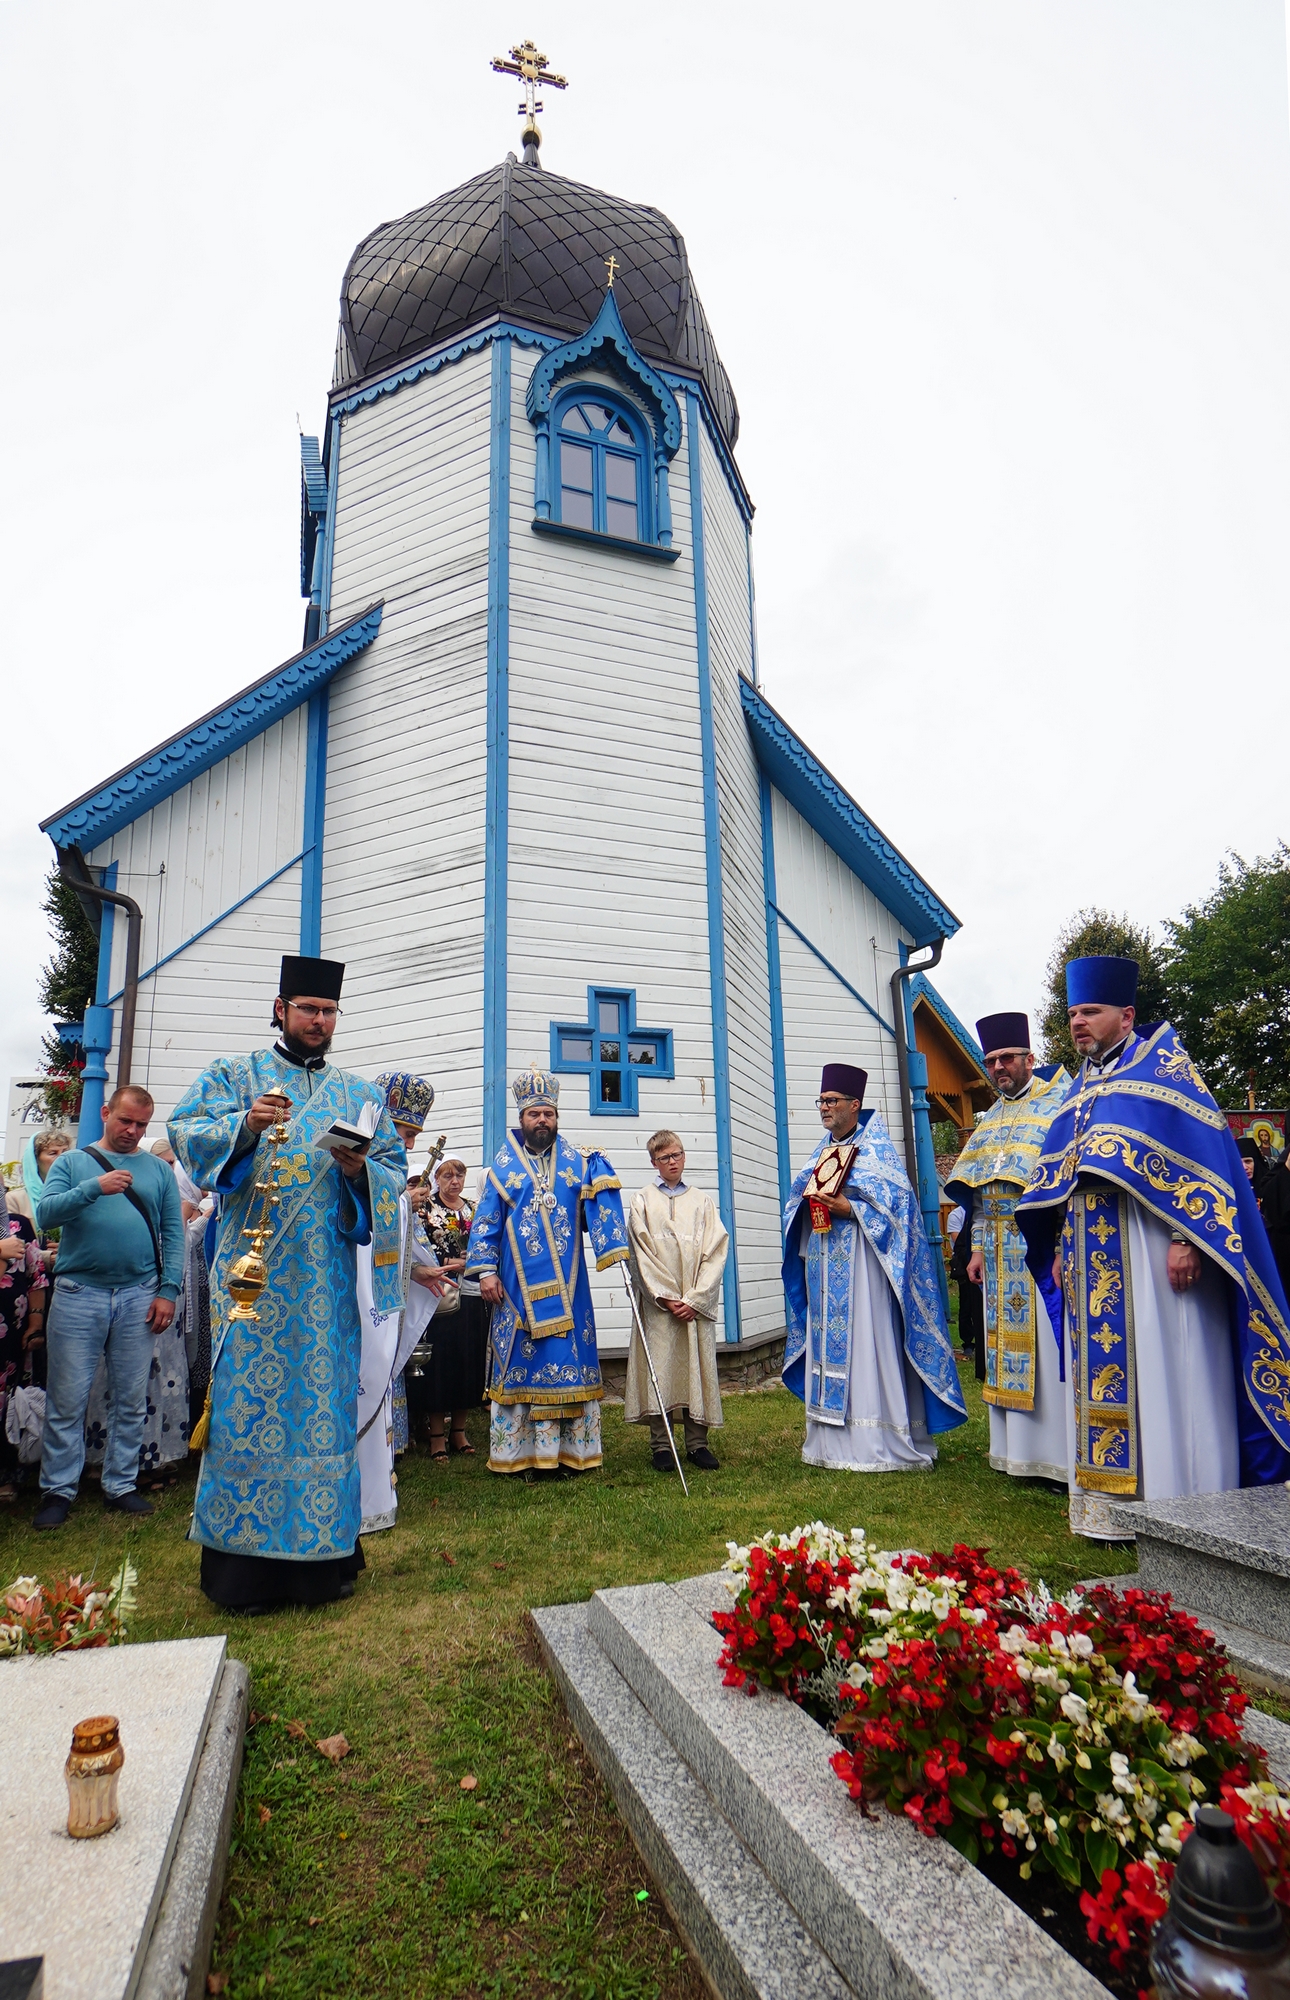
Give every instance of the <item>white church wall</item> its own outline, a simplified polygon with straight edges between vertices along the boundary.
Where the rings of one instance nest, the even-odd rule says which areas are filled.
[[[142,908],[141,971],[170,960],[140,984],[132,1075],[157,1098],[158,1119],[164,1118],[198,1072],[217,1054],[239,1052],[264,1040],[267,1002],[276,986],[280,955],[299,948],[300,863],[260,887],[302,850],[306,709],[301,706],[182,787],[86,856],[95,868],[117,862],[117,887],[137,900]],[[123,912],[113,916],[110,994],[118,993],[123,981],[127,930]],[[121,1022],[118,998],[108,1068],[113,1076]]]
[[[347,964],[337,1057],[370,1078],[385,1066],[407,1067],[430,1078],[438,1093],[431,1123],[472,1166],[481,1158],[490,356],[485,348],[349,413],[342,421],[330,622],[333,628],[377,597],[385,603],[379,638],[331,683],[324,848],[322,950]]]
[[[886,1022],[891,1021],[890,975],[899,961],[899,943],[913,941],[877,897],[838,857],[777,790],[772,790],[776,894],[779,909]],[[779,924],[790,1129],[794,1161],[805,1157],[819,1130],[813,1100],[818,1093],[820,1067],[825,1060],[852,1060],[870,1072],[866,1103],[881,1110],[890,1130],[900,1130],[899,1093],[894,1038],[785,924]]]
[[[694,1180],[716,1193],[717,1173],[695,607],[684,452],[673,462],[672,500],[681,558],[672,566],[533,533],[535,441],[523,407],[527,379],[538,358],[518,346],[513,352],[510,681],[509,1061],[512,1068],[548,1056],[550,1022],[585,1019],[588,985],[635,988],[639,1025],[674,1032],[675,1081],[639,1077],[639,1117],[591,1116],[587,1080],[567,1075],[561,1085],[562,1128],[575,1144],[598,1146],[611,1156],[628,1193],[648,1177],[644,1140],[662,1124],[682,1132]],[[630,1326],[619,1273],[611,1272],[593,1282],[602,1347],[624,1348]],[[591,374],[585,379],[619,389],[615,379]]]
[[[748,1338],[781,1330],[784,1324],[773,1061],[767,956],[759,773],[743,714],[739,691],[740,675],[752,675],[752,642],[745,525],[710,439],[702,425],[699,430],[713,720],[718,778],[731,1111],[732,1172],[735,1200],[742,1336]]]

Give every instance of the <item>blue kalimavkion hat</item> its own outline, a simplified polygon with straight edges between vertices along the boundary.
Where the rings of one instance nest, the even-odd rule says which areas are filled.
[[[1139,964],[1131,958],[1112,956],[1089,956],[1073,959],[1066,967],[1067,1006],[1098,1005],[1126,1008],[1136,1004]]]
[[[435,1100],[435,1090],[428,1081],[411,1073],[399,1072],[383,1072],[375,1080],[375,1085],[383,1094],[392,1119],[397,1123],[415,1127],[418,1131],[422,1130]]]
[[[559,1083],[555,1076],[539,1068],[536,1063],[532,1063],[527,1070],[515,1077],[511,1087],[519,1111],[542,1104],[558,1105]]]
[[[984,1058],[996,1053],[1031,1050],[1031,1042],[1028,1018],[1024,1012],[1001,1012],[978,1020],[976,1024],[977,1039]]]

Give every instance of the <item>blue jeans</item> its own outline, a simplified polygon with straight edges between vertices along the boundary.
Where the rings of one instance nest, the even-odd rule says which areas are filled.
[[[109,1394],[108,1433],[101,1477],[102,1491],[116,1498],[135,1490],[147,1403],[147,1387],[156,1338],[145,1317],[156,1294],[156,1282],[109,1290],[57,1278],[47,1322],[47,1393],[40,1476],[41,1492],[74,1500],[85,1457],[84,1421],[94,1378],[105,1348]]]

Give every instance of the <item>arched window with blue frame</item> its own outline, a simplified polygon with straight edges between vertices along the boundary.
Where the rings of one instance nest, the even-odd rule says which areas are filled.
[[[553,429],[557,457],[555,488],[559,520],[567,526],[631,541],[650,541],[653,536],[649,442],[642,419],[623,400],[598,389],[569,392],[557,405]]]

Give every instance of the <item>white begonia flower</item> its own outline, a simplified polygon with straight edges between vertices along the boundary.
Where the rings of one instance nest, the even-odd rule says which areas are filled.
[[[875,1606],[870,1609],[868,1615],[871,1621],[882,1626],[890,1625],[893,1621],[894,1615],[893,1611],[885,1607]]]
[[[1028,1852],[1035,1852],[1037,1849],[1037,1843],[1034,1835],[1029,1835],[1025,1842],[1025,1847]]]
[[[1150,1706],[1149,1699],[1137,1689],[1135,1677],[1131,1672],[1125,1674],[1122,1685],[1122,1701],[1132,1721],[1142,1722]]]
[[[1030,1791],[1027,1800],[1027,1811],[1032,1814],[1038,1815],[1043,1813],[1045,1808],[1045,1802],[1041,1794],[1036,1791]]]
[[[1069,1761],[1068,1754],[1064,1745],[1055,1735],[1050,1737],[1047,1746],[1047,1755],[1054,1763],[1059,1772],[1064,1770]]]
[[[1128,1757],[1122,1752],[1116,1751],[1111,1753],[1110,1762],[1110,1767],[1114,1776],[1122,1776],[1128,1773],[1130,1768]]]
[[[1068,1691],[1061,1696],[1060,1705],[1061,1712],[1077,1727],[1086,1727],[1088,1722],[1088,1705],[1084,1698],[1073,1692]]]
[[[1056,1819],[1050,1815],[1044,1815],[1044,1826],[1046,1834],[1051,1838],[1055,1835],[1058,1829]]]
[[[947,1596],[940,1596],[931,1600],[931,1608],[937,1618],[942,1620],[947,1617],[951,1608],[951,1599]]]
[[[1025,1632],[1021,1626],[1013,1624],[1006,1632],[1000,1635],[999,1642],[1000,1650],[1015,1655],[1020,1653],[1025,1649],[1027,1642]]]
[[[1048,1642],[1051,1649],[1059,1654],[1067,1652],[1067,1642],[1065,1634],[1061,1631],[1055,1629],[1050,1634]]]
[[[1001,1815],[1001,1822],[1004,1832],[1013,1836],[1022,1837],[1029,1833],[1029,1824],[1027,1818],[1020,1810],[1010,1807]]]
[[[1030,1677],[1034,1684],[1058,1689],[1060,1684],[1060,1678],[1056,1669],[1051,1666],[1036,1666],[1031,1669]]]
[[[1086,1769],[1091,1769],[1091,1760],[1086,1752],[1081,1749],[1076,1753],[1075,1762],[1078,1768]]]
[[[884,1658],[887,1654],[889,1649],[887,1640],[877,1637],[868,1640],[866,1644],[866,1651],[869,1657],[877,1659]]]
[[[1164,1753],[1168,1761],[1177,1767],[1184,1768],[1195,1761],[1203,1752],[1203,1746],[1194,1736],[1184,1732],[1179,1732],[1170,1741]]]
[[[1025,1659],[1017,1659],[1016,1664],[1016,1670],[1018,1677],[1024,1681],[1028,1681],[1032,1679],[1034,1671],[1030,1662]]]
[[[1093,1641],[1087,1633],[1077,1632],[1070,1635],[1069,1643],[1071,1652],[1078,1657],[1085,1658],[1091,1657],[1094,1650]]]
[[[871,1671],[859,1662],[854,1662],[850,1667],[845,1677],[845,1683],[857,1687],[862,1687],[870,1683],[873,1678]]]

